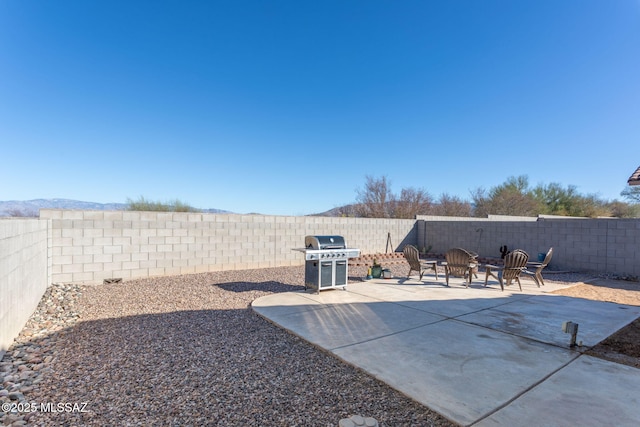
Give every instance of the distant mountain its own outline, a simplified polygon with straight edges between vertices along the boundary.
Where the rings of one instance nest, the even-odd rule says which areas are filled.
[[[206,209],[201,209],[199,210],[203,213],[221,213],[232,214],[233,212],[225,210],[217,209],[213,208],[210,208]]]
[[[65,199],[35,199],[26,201],[0,201],[0,217],[38,217],[40,209],[60,209],[83,210],[126,210],[127,204],[121,203],[101,203],[81,201]],[[201,212],[208,213],[231,213],[228,211],[217,209],[202,209]]]
[[[109,203],[105,204],[65,199],[35,199],[24,201],[0,201],[0,216],[17,216],[38,217],[40,208],[49,209],[62,209],[85,210],[125,210],[126,204],[119,203]]]
[[[345,216],[350,217],[356,217],[356,209],[358,205],[354,204],[349,204],[343,206],[337,207],[321,213],[317,213],[308,215],[309,216],[315,216],[336,217],[341,217]]]

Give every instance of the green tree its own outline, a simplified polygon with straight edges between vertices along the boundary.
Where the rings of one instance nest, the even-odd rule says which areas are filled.
[[[177,199],[173,201],[166,202],[152,201],[146,199],[141,195],[137,200],[127,199],[127,205],[126,209],[132,211],[149,211],[172,212],[198,212],[198,210],[183,202]]]
[[[535,216],[540,212],[541,204],[534,194],[529,188],[528,179],[525,175],[517,177],[509,177],[506,182],[487,191],[480,188],[471,193],[475,207],[474,212],[474,216],[486,216],[490,214],[499,215],[530,216]]]
[[[579,194],[575,186],[570,185],[564,189],[560,184],[554,183],[546,185],[539,185],[533,191],[536,197],[541,203],[542,209],[539,213],[546,214],[568,216],[590,217],[605,216],[612,216],[612,212],[605,201],[594,195],[583,195]]]
[[[576,209],[574,206],[581,196],[578,194],[575,186],[569,186],[565,189],[559,183],[552,183],[547,185],[538,185],[533,191],[535,198],[542,204],[543,210],[539,213],[543,214],[558,215],[571,215],[571,211]]]
[[[594,195],[586,195],[577,197],[567,216],[593,217],[591,218],[600,217],[609,217],[613,215],[607,206],[605,202]]]
[[[345,214],[363,217],[392,218],[414,218],[418,214],[450,216],[469,216],[484,217],[491,215],[534,216],[541,214],[582,217],[618,217],[623,218],[640,217],[640,203],[631,205],[615,200],[609,203],[595,195],[581,195],[575,186],[571,185],[564,187],[558,183],[540,184],[534,188],[529,187],[528,176],[509,177],[504,183],[487,190],[481,187],[471,191],[472,203],[444,193],[435,204],[432,198],[425,189],[404,188],[398,196],[391,192],[390,183],[386,177],[378,178],[367,176],[364,189],[358,191],[358,203]],[[622,195],[629,199],[640,201],[640,186],[624,190]]]

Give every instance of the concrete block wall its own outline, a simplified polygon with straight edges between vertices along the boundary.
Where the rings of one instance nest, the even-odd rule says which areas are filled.
[[[186,274],[213,271],[300,265],[304,263],[303,255],[291,249],[304,246],[304,236],[327,234],[345,236],[348,246],[360,248],[363,253],[385,252],[389,234],[394,248],[402,247],[408,238],[415,243],[416,235],[415,220],[407,220],[249,215],[115,211],[83,211],[42,209],[39,217],[51,221],[52,282],[76,282],[99,283],[105,279],[118,278],[128,279],[141,277]]]
[[[50,281],[49,270],[51,260],[48,256],[48,244],[49,230],[47,221],[35,219],[0,219],[0,358],[11,344],[37,306]]]
[[[554,246],[553,269],[580,271],[588,270],[625,275],[640,276],[640,219],[621,219],[529,218],[478,218],[422,217],[412,220],[213,214],[99,211],[41,210],[40,219],[0,219],[0,356],[23,327],[51,282],[101,283],[105,279],[120,277],[124,279],[211,271],[303,265],[303,255],[291,249],[303,247],[305,235],[343,235],[349,247],[358,247],[365,255],[400,250],[407,244],[432,247],[432,252],[443,253],[451,247],[460,246],[490,257],[500,257],[499,246],[525,249],[534,260],[538,254]]]
[[[521,221],[499,221],[483,219],[448,220],[444,218],[422,217],[418,220],[418,245],[423,246],[432,246],[432,252],[445,253],[449,248],[458,246],[477,252],[482,256],[493,257],[500,257],[499,247],[506,244],[509,249],[523,248],[535,261],[538,253],[547,251],[551,247],[555,248],[551,265],[555,270],[588,271],[625,275],[640,276],[640,219],[606,219],[540,218],[535,222],[528,219]]]
[[[539,252],[546,252],[548,246],[540,232],[540,228],[537,222],[469,220],[465,221],[421,221],[418,225],[420,240],[425,242],[425,246],[432,245],[432,252],[443,253],[453,247],[460,247],[470,250],[487,257],[500,257],[500,247],[506,245],[510,249],[520,248],[528,252],[532,257]]]

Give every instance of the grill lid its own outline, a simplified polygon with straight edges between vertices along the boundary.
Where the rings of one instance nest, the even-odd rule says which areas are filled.
[[[310,249],[342,249],[346,248],[346,244],[343,236],[333,235],[327,235],[323,236],[305,236],[305,248]]]

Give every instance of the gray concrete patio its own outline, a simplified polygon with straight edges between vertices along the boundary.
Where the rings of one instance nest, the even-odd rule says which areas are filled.
[[[497,281],[490,281],[488,287],[483,287],[483,278],[477,280],[466,290],[461,279],[453,279],[450,287],[446,287],[443,279],[426,276],[421,283],[416,279],[378,279],[348,285],[347,290],[279,293],[260,298],[253,302],[253,309],[263,317],[365,371],[453,421],[466,426],[600,426],[605,425],[640,426],[640,369],[587,356],[583,352],[640,316],[640,307],[594,301],[549,294],[562,286],[550,283],[539,289],[531,281],[523,281],[523,293],[514,285],[502,292]],[[564,321],[579,323],[578,341],[582,347],[569,348],[570,336],[561,330]]]

